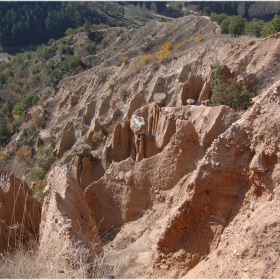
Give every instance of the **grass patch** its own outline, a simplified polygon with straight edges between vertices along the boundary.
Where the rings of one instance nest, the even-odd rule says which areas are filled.
[[[107,257],[90,253],[90,250],[83,247],[75,247],[75,253],[71,257],[73,265],[68,267],[62,271],[66,273],[59,273],[61,262],[55,262],[51,270],[47,271],[46,268],[50,260],[49,256],[39,250],[38,242],[25,246],[21,245],[15,250],[0,255],[0,277],[8,279],[23,279],[46,278],[69,278],[84,279],[93,278],[95,279],[100,278],[106,279],[110,273],[116,277],[119,272],[119,266],[117,265],[113,266],[108,263]]]

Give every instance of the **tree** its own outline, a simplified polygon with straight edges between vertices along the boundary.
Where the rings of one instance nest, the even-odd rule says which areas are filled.
[[[220,26],[221,30],[221,33],[224,34],[228,34],[229,32],[228,27],[230,23],[231,19],[229,18],[226,19],[222,21]]]
[[[84,25],[84,30],[86,33],[88,35],[91,29],[92,24],[87,20]]]
[[[203,10],[206,15],[209,16],[210,16],[212,11],[211,10],[209,7],[204,7],[204,10]]]
[[[101,43],[101,47],[104,48],[106,48],[108,44],[108,41],[104,39],[102,39]]]
[[[5,77],[7,77],[8,78],[13,76],[14,74],[12,70],[8,67],[6,69],[5,67],[3,74],[4,72]]]
[[[246,86],[242,83],[237,82],[233,80],[224,81],[222,77],[223,67],[217,60],[213,68],[213,77],[211,83],[211,87],[212,95],[210,100],[212,105],[226,105],[236,110],[245,110],[252,105],[251,100],[253,96],[246,88]]]
[[[39,85],[41,79],[41,75],[39,74],[35,74],[31,76],[30,76],[28,80],[30,87],[33,88]]]
[[[246,3],[242,2],[238,5],[238,9],[237,10],[239,15],[244,16],[246,11],[245,4]]]
[[[259,37],[261,36],[261,33],[265,25],[265,22],[263,20],[259,20],[254,18],[252,21],[247,23],[245,27],[245,34],[252,36]]]
[[[246,23],[246,19],[241,16],[232,16],[230,20],[230,22],[228,26],[228,30],[231,35],[235,37],[238,36],[242,35],[244,32],[245,25]]]
[[[273,19],[273,20],[266,24],[265,24],[261,33],[261,36],[264,37],[269,36],[275,33],[280,31],[280,16],[275,15]]]
[[[2,105],[2,109],[3,113],[7,114],[8,112],[12,112],[13,106],[13,105],[9,100],[7,101]]]
[[[36,105],[37,101],[39,100],[39,96],[34,94],[28,94],[27,96],[22,99],[21,103],[23,103],[26,108],[27,109],[35,105]]]
[[[14,109],[13,107],[12,114],[15,116],[19,116],[26,110],[26,106],[22,103],[17,103],[16,105],[15,103]]]
[[[1,146],[4,145],[11,136],[12,134],[8,128],[6,124],[3,120],[4,119],[0,118],[0,144]]]
[[[63,75],[62,71],[58,70],[53,70],[55,71],[52,71],[49,77],[49,79],[52,84],[56,84],[60,81],[63,76]]]

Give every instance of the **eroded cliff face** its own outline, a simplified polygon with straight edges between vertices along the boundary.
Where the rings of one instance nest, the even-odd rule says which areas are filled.
[[[54,275],[59,267],[70,270],[74,270],[79,267],[79,259],[78,252],[82,249],[90,251],[86,256],[91,258],[92,263],[96,255],[103,252],[101,241],[97,229],[95,219],[84,198],[83,192],[75,178],[71,170],[66,167],[55,167],[49,175],[48,180],[48,184],[45,189],[46,196],[44,200],[42,211],[42,217],[40,227],[40,245],[39,249],[41,254],[47,256],[47,263],[44,271],[41,275]],[[83,260],[86,262],[90,260]],[[86,257],[81,255],[80,257]]]
[[[103,177],[89,186],[85,192],[87,201],[100,225],[100,230],[115,229],[130,221],[138,214],[153,205],[154,194],[158,192],[162,193],[160,200],[165,200],[165,193],[172,188],[183,178],[194,170],[198,162],[203,156],[213,140],[227,128],[236,117],[232,109],[225,106],[216,107],[196,106],[189,106],[161,108],[154,104],[149,104],[134,112],[138,116],[143,117],[147,125],[147,132],[143,134],[133,134],[130,128],[128,129],[123,125],[121,133],[117,127],[113,134],[112,140],[116,139],[120,135],[124,138],[116,144],[113,140],[110,146],[103,148],[109,160],[115,161],[106,151],[118,151],[118,154],[130,155],[130,157],[124,158],[118,163],[114,162]],[[130,146],[125,143],[131,142]]]
[[[95,130],[105,131],[117,116],[118,120],[112,133],[104,136],[100,148],[89,155],[81,173],[77,170],[79,180],[87,183],[83,185],[85,199],[95,218],[100,236],[103,236],[105,254],[110,257],[112,264],[121,258],[122,266],[121,277],[212,277],[263,276],[276,277],[277,272],[262,255],[268,254],[276,267],[277,247],[272,253],[256,247],[253,240],[262,240],[264,227],[272,227],[271,240],[265,243],[272,244],[277,230],[276,217],[271,217],[269,225],[259,223],[257,216],[251,213],[256,205],[267,208],[267,215],[277,208],[277,167],[279,148],[278,117],[277,112],[279,105],[279,74],[270,77],[267,70],[269,64],[279,56],[279,34],[261,40],[251,39],[215,40],[212,45],[199,45],[193,54],[184,54],[152,69],[144,67],[136,76],[124,78],[123,83],[133,93],[128,100],[117,100],[118,92],[103,88],[100,100],[94,98],[93,90],[100,91],[100,85],[115,79],[117,69],[109,68],[100,70],[109,81],[99,80],[100,74],[87,71],[88,83],[85,93],[88,98],[86,108],[81,98],[72,109],[88,125],[81,131],[75,130],[75,138],[93,148]],[[223,78],[241,80],[261,95],[255,98],[253,107],[241,116],[226,106],[210,107],[199,105],[203,101],[209,99],[214,51],[224,67]],[[73,147],[61,156],[61,161],[78,169],[79,157],[73,155]],[[145,129],[138,133],[132,132],[130,120],[133,115],[144,119]],[[150,103],[158,92],[166,95],[165,104]],[[247,238],[247,232],[251,241],[243,242],[242,253],[234,241],[237,229],[239,241]],[[130,64],[121,66],[117,79],[122,80],[127,70],[132,68]],[[252,217],[252,226],[252,232],[242,228],[244,221]],[[71,87],[64,84],[57,95],[65,96]],[[236,263],[234,269],[225,264],[225,258]],[[262,264],[262,269],[256,270],[254,265],[250,265],[252,258],[256,264]],[[59,112],[70,105],[64,100]],[[261,54],[266,62],[263,66],[259,65]],[[187,105],[189,99],[194,99],[196,105]],[[250,255],[246,268],[242,260]],[[266,50],[266,44],[271,45],[269,55]]]
[[[14,174],[10,174],[10,176],[0,178],[0,249],[0,253],[13,248],[20,244],[24,244],[38,239],[39,231],[39,227],[41,220],[41,204],[28,193],[28,188],[25,183],[14,176]]]
[[[238,121],[227,131],[219,137],[215,146],[211,149],[198,169],[198,173],[194,181],[196,187],[199,183],[205,185],[206,182],[199,182],[203,177],[204,169],[209,167],[209,160],[214,158],[216,163],[220,163],[222,167],[219,174],[219,182],[216,176],[209,180],[210,186],[217,184],[218,188],[230,187],[232,193],[238,193],[232,203],[230,215],[226,215],[230,205],[219,208],[219,217],[223,219],[216,220],[216,227],[220,227],[223,233],[219,235],[218,242],[210,253],[206,261],[202,261],[191,271],[185,276],[190,278],[195,277],[202,278],[215,277],[223,277],[230,278],[234,277],[259,278],[275,278],[279,273],[279,267],[277,263],[280,249],[276,240],[279,233],[279,215],[278,211],[279,203],[279,140],[280,135],[278,130],[279,124],[279,117],[277,113],[280,103],[280,83],[276,82],[267,92],[255,99],[254,106]],[[230,160],[221,159],[221,153],[226,156]],[[232,177],[239,178],[238,183],[232,181]],[[213,225],[209,224],[207,228],[213,231]],[[237,160],[234,156],[238,156]]]
[[[130,156],[133,141],[128,143],[126,139],[129,129],[129,121],[132,115],[136,110],[153,101],[158,93],[166,95],[164,107],[177,107],[188,105],[187,100],[194,99],[194,104],[199,105],[211,97],[210,83],[212,75],[212,68],[217,59],[223,67],[223,76],[224,80],[231,78],[245,83],[250,89],[259,94],[279,78],[279,66],[275,63],[279,56],[279,33],[264,39],[249,38],[245,37],[232,39],[225,35],[209,35],[209,25],[205,26],[205,40],[198,44],[193,41],[188,43],[188,47],[177,53],[173,53],[173,58],[161,63],[155,62],[139,67],[137,58],[130,60],[128,64],[123,64],[119,67],[113,66],[105,68],[101,65],[78,75],[63,80],[59,86],[58,91],[52,98],[47,98],[43,105],[45,110],[52,113],[46,115],[46,128],[41,131],[38,136],[37,146],[52,146],[59,165],[67,164],[78,165],[78,158],[75,153],[75,145],[87,143],[93,150],[97,149],[94,138],[96,132],[101,131],[103,135],[102,145],[94,156],[92,161],[87,162],[80,179],[88,184],[101,178],[112,160],[118,162]],[[113,145],[107,139],[107,135],[111,142],[113,127],[119,130],[120,136],[114,134]],[[116,148],[119,141],[128,148]],[[185,20],[181,19],[177,24],[183,24]],[[103,146],[109,147],[102,152]],[[176,25],[176,21],[169,24]],[[91,172],[95,176],[89,176]],[[83,185],[84,190],[87,185]],[[152,154],[157,151],[151,151]]]
[[[40,251],[51,253],[50,267],[54,267],[53,260],[72,267],[74,251],[79,242],[94,254],[103,251],[112,264],[121,262],[121,270],[118,276],[122,278],[161,277],[171,278],[184,277],[197,278],[277,277],[279,268],[277,261],[280,249],[277,242],[279,231],[278,205],[279,201],[279,139],[280,73],[279,69],[280,33],[263,39],[243,37],[235,38],[219,34],[210,34],[214,26],[208,19],[192,17],[193,21],[186,17],[168,23],[155,25],[155,37],[152,41],[162,40],[165,29],[168,34],[180,29],[180,38],[188,40],[187,46],[164,62],[152,62],[139,68],[138,60],[134,58],[120,66],[112,66],[109,62],[62,81],[54,93],[50,87],[45,94],[52,92],[53,97],[47,97],[44,103],[46,126],[37,136],[36,146],[52,147],[57,158],[56,166],[49,174],[40,227]],[[247,112],[237,113],[226,106],[207,107],[201,104],[211,97],[211,81],[213,65],[216,59],[223,65],[223,80],[232,79],[245,83],[256,95],[253,106]],[[143,121],[144,125],[138,131],[130,124],[133,118]],[[194,39],[199,33],[206,37],[200,44],[195,43]],[[192,28],[198,32],[186,38]],[[190,21],[186,34],[182,31]]]
[[[131,158],[112,164],[104,176],[86,189],[85,194],[88,203],[100,224],[100,233],[112,231],[111,243],[106,248],[112,258],[121,258],[124,264],[123,276],[132,277],[136,273],[138,277],[188,277],[192,278],[223,277],[277,277],[279,268],[276,263],[279,249],[277,244],[267,250],[267,244],[272,245],[279,230],[277,208],[279,203],[278,196],[279,133],[278,129],[279,119],[277,112],[280,104],[279,81],[254,100],[254,106],[235,122],[228,107],[183,106],[176,108],[158,108],[154,105],[147,105],[134,113],[143,116],[147,121],[153,117],[157,120],[157,125],[153,127],[153,133],[157,136],[157,128],[162,137],[155,137],[155,155],[135,161]],[[171,127],[173,122],[173,134],[169,139],[162,126]],[[207,123],[202,121],[205,112],[212,121]],[[166,139],[166,144],[161,151],[156,149],[163,143],[162,139]],[[157,110],[165,112],[169,118],[161,112],[156,119]],[[199,122],[194,117],[200,115]]]

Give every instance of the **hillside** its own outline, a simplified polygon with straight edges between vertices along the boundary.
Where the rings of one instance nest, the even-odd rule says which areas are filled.
[[[26,117],[21,127],[1,153],[5,158],[2,168],[10,168],[14,175],[0,179],[1,236],[0,249],[4,252],[8,242],[13,245],[18,239],[31,241],[34,236],[39,238],[37,257],[43,265],[33,277],[60,277],[71,278],[96,276],[90,266],[83,267],[77,260],[81,257],[89,264],[103,252],[106,259],[103,278],[111,274],[119,278],[277,278],[279,271],[278,258],[280,249],[277,242],[279,233],[278,196],[279,133],[280,55],[280,32],[265,38],[242,36],[234,38],[227,34],[220,34],[218,25],[205,16],[188,15],[168,22],[150,21],[139,29],[116,27],[72,35],[71,54],[65,53],[64,61],[73,56],[80,45],[87,44],[91,37],[107,43],[97,47],[96,55],[84,55],[81,62],[90,66],[66,73],[61,80],[38,91],[39,103],[26,111]],[[239,88],[243,95],[236,101],[242,104],[244,95],[249,93],[253,100],[248,106],[235,109],[225,105],[213,105],[213,92]],[[4,266],[0,266],[0,275],[8,276]],[[16,192],[20,193],[17,203],[12,193]],[[218,87],[213,86],[218,76]],[[58,52],[55,59],[60,60]],[[17,205],[16,214],[13,205]]]

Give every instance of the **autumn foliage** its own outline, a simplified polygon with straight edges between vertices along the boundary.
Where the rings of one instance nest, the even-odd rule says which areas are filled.
[[[172,46],[173,46],[171,42],[169,42],[165,43],[165,44],[161,46],[161,50],[155,54],[156,58],[162,61],[166,60],[169,56],[171,52]]]
[[[18,150],[16,152],[16,161],[25,163],[29,163],[30,160],[32,155],[32,151],[31,147],[27,146],[24,146],[22,147]]]

